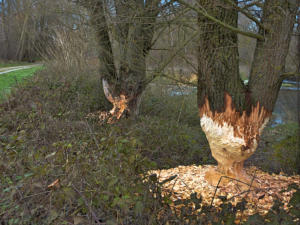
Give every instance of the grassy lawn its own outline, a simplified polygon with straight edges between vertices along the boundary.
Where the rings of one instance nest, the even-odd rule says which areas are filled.
[[[42,66],[39,66],[35,67],[27,69],[15,71],[0,75],[0,98],[4,97],[2,95],[6,93],[9,93],[11,88],[12,87],[23,80],[26,77],[32,76],[36,71],[42,69]]]

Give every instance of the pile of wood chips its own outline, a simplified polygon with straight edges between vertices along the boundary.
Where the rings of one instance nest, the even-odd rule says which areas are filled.
[[[260,188],[255,188],[253,187],[249,190],[241,189],[239,183],[236,181],[231,181],[225,186],[216,188],[216,187],[210,185],[204,178],[206,172],[211,168],[216,166],[210,165],[199,166],[193,165],[191,166],[180,166],[171,169],[150,171],[150,174],[156,174],[160,182],[161,182],[173,176],[177,176],[174,179],[163,184],[163,195],[167,194],[171,196],[172,201],[189,199],[192,193],[197,193],[197,198],[202,197],[202,204],[212,205],[218,208],[222,204],[222,200],[217,196],[226,196],[228,201],[232,203],[234,206],[244,198],[248,202],[244,211],[237,213],[237,223],[251,215],[258,213],[261,215],[266,215],[273,205],[276,198],[278,198],[284,205],[284,209],[288,211],[288,204],[293,194],[296,190],[292,189],[289,191],[281,192],[282,190],[286,190],[290,184],[294,183],[300,187],[300,176],[287,176],[281,173],[279,174],[269,174],[260,170],[255,167],[246,168],[247,173],[255,175],[256,182],[260,184]],[[171,204],[172,209],[179,212],[184,205],[179,205]]]

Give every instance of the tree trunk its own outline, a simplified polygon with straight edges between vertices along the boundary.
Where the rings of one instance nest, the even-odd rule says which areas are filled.
[[[298,16],[297,23],[298,23],[297,30],[298,35],[297,40],[297,47],[298,51],[296,55],[296,59],[298,59],[297,69],[297,73],[299,73],[300,75],[300,34],[300,11],[298,11],[298,13],[297,18]],[[298,129],[298,137],[300,137],[300,76],[298,75],[296,80],[297,82],[297,107],[298,111],[297,111]],[[298,138],[297,143],[298,150],[297,153],[296,163],[297,173],[300,174],[300,138]]]
[[[5,54],[4,58],[7,60],[11,60],[11,56],[10,51],[11,51],[10,42],[10,28],[11,22],[10,20],[12,15],[11,14],[11,6],[10,1],[5,1],[3,0],[1,3],[2,12],[1,13],[3,30],[4,34],[5,46],[5,51],[4,49]]]
[[[95,28],[100,49],[99,53],[100,67],[100,71],[103,81],[103,86],[106,98],[112,103],[113,107],[110,113],[112,117],[109,121],[112,122],[119,119],[124,114],[134,117],[138,115],[141,97],[146,85],[146,57],[149,52],[154,32],[154,27],[156,18],[159,12],[158,6],[160,2],[159,0],[136,1],[132,0],[125,2],[118,0],[114,1],[115,11],[111,14],[103,1],[97,1],[93,4],[86,4],[91,10],[91,16],[92,26]],[[114,42],[118,42],[118,51],[112,48]],[[108,16],[112,21],[108,25]],[[118,66],[116,64],[117,60],[120,62]],[[122,23],[117,22],[122,19]],[[115,19],[117,23],[113,23]],[[112,27],[110,30],[108,27]],[[90,2],[87,0],[86,3]]]
[[[264,41],[258,40],[257,41],[255,52],[250,74],[249,84],[249,88],[251,95],[252,104],[257,104],[258,101],[264,108],[270,112],[273,111],[276,101],[282,82],[280,75],[285,72],[285,60],[288,53],[289,46],[294,25],[296,21],[295,17],[299,6],[299,1],[289,0],[269,0],[264,2],[263,12],[263,16],[261,21],[268,30],[259,29],[259,33],[265,36]]]
[[[211,184],[216,185],[222,175],[228,176],[248,183],[252,180],[244,171],[243,167],[244,161],[252,155],[257,147],[260,135],[271,115],[281,84],[280,75],[283,70],[291,35],[293,22],[295,18],[284,0],[269,1],[265,2],[262,21],[264,25],[268,25],[269,31],[264,33],[265,40],[257,42],[255,57],[251,73],[249,87],[244,85],[239,75],[239,69],[237,39],[237,33],[226,29],[212,22],[202,15],[198,16],[199,26],[201,30],[198,63],[198,103],[201,125],[207,137],[213,156],[218,161],[218,167],[216,171],[209,171],[205,176]],[[200,4],[209,14],[231,26],[237,27],[238,12],[222,1],[200,0]],[[279,4],[282,11],[275,11]]]
[[[139,108],[141,100],[142,92],[137,93],[129,95],[130,94],[124,94],[114,95],[114,90],[103,77],[102,81],[104,93],[107,99],[113,106],[113,107],[109,112],[110,114],[108,119],[108,123],[112,123],[120,119],[122,115],[124,115],[134,117],[138,116],[139,112]]]

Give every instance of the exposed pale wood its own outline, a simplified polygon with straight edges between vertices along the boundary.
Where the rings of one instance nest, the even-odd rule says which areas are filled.
[[[99,56],[100,64],[100,75],[105,79],[110,95],[105,95],[114,97],[108,99],[113,105],[113,113],[118,112],[117,118],[120,118],[122,113],[126,113],[130,116],[135,116],[138,112],[139,103],[143,92],[147,84],[146,79],[146,57],[149,53],[152,43],[157,16],[161,9],[160,8],[161,1],[153,0],[141,1],[143,0],[114,1],[115,12],[111,12],[105,1],[93,1],[85,0],[85,7],[90,8],[92,23],[97,33],[97,37],[100,48]],[[114,44],[118,47],[111,48]]]
[[[225,108],[224,112],[211,111],[207,97],[204,105],[199,109],[201,118],[200,120],[202,129],[206,135],[213,157],[218,161],[218,170],[209,172],[206,177],[215,186],[222,174],[245,182],[250,184],[251,180],[245,173],[243,167],[243,162],[254,153],[257,147],[261,133],[269,119],[271,114],[258,104],[254,108],[253,106],[250,114],[245,111],[241,113],[234,108],[232,102],[232,97],[225,93]]]
[[[237,32],[219,23],[221,21],[232,27],[237,27],[238,12],[232,8],[232,4],[226,1],[221,4],[217,1],[200,0],[199,4],[204,8],[196,10],[199,14],[199,28],[203,33],[199,38],[198,79],[198,102],[202,128],[208,140],[213,156],[218,162],[217,170],[208,172],[206,178],[214,184],[222,174],[247,182],[252,181],[245,173],[243,169],[243,162],[255,152],[262,131],[271,116],[282,81],[280,75],[284,73],[285,60],[288,50],[297,8],[294,4],[287,0],[266,0],[264,4],[262,21],[261,22],[266,29],[260,28],[260,35],[264,35],[265,38],[258,39],[250,77],[249,86],[244,86],[239,76],[237,41]],[[214,17],[213,21],[207,15]]]

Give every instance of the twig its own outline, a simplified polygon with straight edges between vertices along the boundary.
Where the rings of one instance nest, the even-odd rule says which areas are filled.
[[[217,184],[213,197],[211,201],[210,208],[212,207],[214,199],[216,195],[217,190],[219,187],[219,185],[223,177],[224,176],[221,176]]]
[[[192,82],[181,80],[179,80],[166,74],[163,73],[159,75],[162,77],[164,77],[171,80],[176,82],[179,83],[190,86],[195,87],[198,85]]]
[[[248,191],[250,191],[254,180],[255,179],[255,175],[257,170],[255,170],[254,174],[251,181]]]
[[[183,97],[182,104],[181,105],[179,114],[177,120],[177,124],[179,124],[180,119],[182,112],[185,101],[185,97]],[[180,87],[181,93],[183,96],[183,92],[181,88]]]
[[[192,192],[193,192],[193,188],[191,188],[185,183],[183,179],[179,178],[178,179]]]
[[[243,194],[248,193],[252,190],[249,189],[244,191],[243,191],[240,193],[231,197],[228,199],[226,200],[229,201],[235,198],[236,197],[241,196]]]
[[[244,5],[243,9],[247,9],[254,6],[263,7],[263,4],[261,0],[257,0],[259,1],[254,1],[248,4]]]
[[[246,9],[241,8],[235,4],[236,3],[231,0],[226,0],[228,3],[232,5],[235,9],[239,11],[247,17],[253,21],[260,27],[265,30],[268,30],[257,18],[250,13],[245,10]]]
[[[95,136],[92,131],[90,126],[89,125],[87,121],[86,120],[85,124],[89,131],[91,136],[92,136],[93,139],[98,149],[100,149],[99,143],[98,142]]]
[[[246,196],[246,198],[249,193],[251,189],[253,182],[255,178],[255,175],[257,170],[255,170],[254,174],[251,181],[248,191],[249,192],[245,192],[247,193]],[[241,211],[241,217],[245,216],[244,215],[244,211],[245,210]]]
[[[46,191],[42,192],[35,194],[23,197],[21,200],[22,200],[33,197],[34,196],[42,195],[43,194],[49,193],[52,191]]]
[[[220,183],[223,177],[224,178],[228,178],[228,179],[236,181],[249,186],[250,188],[248,191],[247,189],[247,193],[251,188],[252,187],[252,183],[254,179],[254,177],[252,180],[250,186],[249,184],[237,179],[231,177],[225,176],[221,176],[219,180],[215,190],[214,195],[211,202],[210,207],[212,207],[214,199],[216,195],[217,190],[219,187]]]
[[[163,71],[171,62],[178,54],[179,52],[199,35],[200,35],[201,31],[199,30],[197,31],[196,31],[180,46],[176,49],[174,51],[168,59],[161,65],[156,69],[155,70],[152,75],[149,79],[145,81],[145,84],[149,84],[151,82],[157,77],[162,75]]]
[[[286,72],[288,73],[284,73],[280,75],[280,77],[282,80],[289,77],[294,76],[300,76],[300,73],[298,72]]]
[[[82,193],[72,184],[73,189],[80,195],[83,200],[85,204],[89,209],[92,216],[92,217],[96,223],[96,224],[101,225],[105,224],[106,223],[101,223],[100,224],[99,219],[95,213],[92,209],[92,207],[91,207],[86,199]]]
[[[176,177],[177,179],[177,175],[172,175],[174,176],[171,176],[168,178],[158,183],[161,185],[162,185],[175,179]]]
[[[24,202],[28,212],[29,212],[30,216],[32,216],[32,214],[29,205],[28,207],[28,203],[26,201]],[[24,199],[22,194],[18,188],[16,188],[17,191],[20,197],[20,200],[23,200]]]

